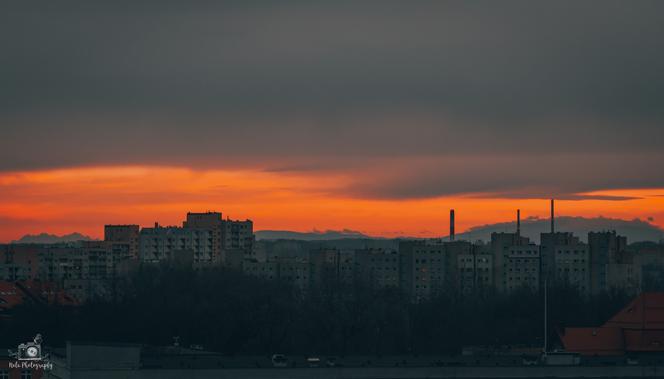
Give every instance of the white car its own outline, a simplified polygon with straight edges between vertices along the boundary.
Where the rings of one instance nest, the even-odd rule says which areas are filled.
[[[286,356],[282,354],[274,354],[271,359],[272,361],[273,367],[277,368],[281,368],[289,366],[288,365],[288,360]]]

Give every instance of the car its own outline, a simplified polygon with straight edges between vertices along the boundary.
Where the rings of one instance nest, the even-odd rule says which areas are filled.
[[[639,361],[638,358],[634,357],[627,357],[626,360],[626,364],[629,365],[639,365]]]
[[[288,359],[285,355],[281,354],[274,354],[271,359],[273,367],[278,368],[288,367]]]
[[[321,362],[320,358],[316,357],[308,357],[307,360],[307,365],[312,368],[319,367]]]

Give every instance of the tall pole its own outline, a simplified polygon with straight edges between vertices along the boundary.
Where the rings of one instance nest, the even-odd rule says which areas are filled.
[[[547,291],[548,285],[547,279],[545,279],[544,284],[544,338],[543,353],[546,357],[547,350],[548,340],[548,306]]]
[[[450,212],[450,241],[454,241],[455,237],[455,213],[454,209],[451,209]]]
[[[551,232],[553,235],[554,231],[554,217],[555,219],[554,212],[554,199],[551,199],[550,206],[550,210],[551,216],[550,214],[551,228]]]

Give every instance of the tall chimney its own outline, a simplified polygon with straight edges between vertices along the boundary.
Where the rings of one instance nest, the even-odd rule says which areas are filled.
[[[554,199],[551,199],[550,206],[551,210],[550,208],[551,216],[550,214],[551,226],[551,232],[553,235],[554,231],[554,222],[555,218],[554,211]]]
[[[517,209],[517,222],[516,226],[517,230],[517,236],[520,236],[520,209]]]
[[[453,241],[454,241],[455,235],[455,216],[454,209],[451,209],[450,212],[450,240]]]

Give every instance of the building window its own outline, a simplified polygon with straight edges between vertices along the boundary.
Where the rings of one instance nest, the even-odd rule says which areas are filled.
[[[32,374],[31,370],[22,370],[21,373],[21,379],[32,379]]]
[[[6,370],[0,370],[0,379],[9,379],[9,372]]]

